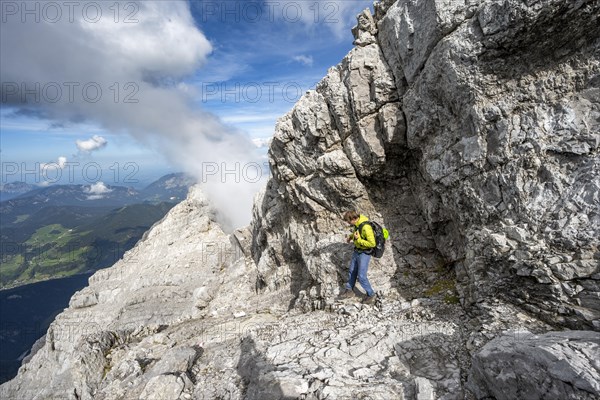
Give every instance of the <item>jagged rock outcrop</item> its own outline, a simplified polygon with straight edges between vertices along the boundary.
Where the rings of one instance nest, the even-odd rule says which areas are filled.
[[[600,336],[590,331],[565,331],[563,332],[551,332],[537,336],[527,332],[515,332],[501,336],[486,344],[473,360],[473,375],[470,380],[470,387],[478,398],[513,399],[595,399],[600,391]]]
[[[491,299],[501,299],[559,327],[600,330],[600,171],[600,4],[595,1],[482,1],[402,0],[377,3],[375,17],[363,12],[354,31],[357,45],[339,65],[331,69],[315,91],[307,93],[287,116],[280,119],[270,151],[273,177],[255,211],[254,257],[259,266],[259,277],[270,290],[292,281],[292,294],[307,289],[318,308],[325,305],[344,280],[331,265],[341,262],[342,246],[338,244],[343,226],[339,217],[347,208],[356,208],[385,224],[392,233],[391,251],[373,269],[377,288],[389,293],[405,292],[404,282],[417,283],[406,276],[444,266],[455,270],[462,304],[474,312]]]
[[[198,187],[117,264],[92,276],[89,287],[76,294],[14,380],[0,387],[2,399],[271,399],[294,398],[452,399],[498,397],[518,389],[529,397],[600,396],[597,385],[600,318],[600,209],[600,5],[599,1],[518,0],[385,0],[359,15],[354,33],[356,47],[278,123],[269,154],[273,177],[256,199],[252,227],[224,235]],[[381,296],[376,306],[334,300],[344,282],[351,249],[343,241],[348,232],[339,216],[352,207],[383,223],[392,233],[384,258],[371,262],[370,279]],[[508,329],[520,336],[502,336]],[[567,328],[580,330],[545,333]],[[513,377],[525,375],[527,383]]]

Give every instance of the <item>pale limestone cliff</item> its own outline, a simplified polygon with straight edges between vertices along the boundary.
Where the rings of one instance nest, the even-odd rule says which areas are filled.
[[[596,1],[412,1],[379,2],[375,17],[363,12],[355,29],[357,47],[280,121],[270,150],[273,177],[256,209],[253,254],[259,267],[259,277],[269,289],[291,281],[294,294],[307,289],[318,308],[327,303],[338,290],[342,279],[330,266],[342,247],[331,234],[344,228],[340,216],[347,208],[356,208],[383,223],[393,233],[389,252],[374,269],[378,288],[388,293],[405,293],[406,276],[443,266],[456,272],[462,305],[472,311],[491,299],[509,303],[557,327],[600,330],[600,86],[600,4]]]

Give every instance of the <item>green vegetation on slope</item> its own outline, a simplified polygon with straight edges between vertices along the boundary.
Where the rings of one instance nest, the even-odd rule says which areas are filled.
[[[2,238],[3,242],[0,269],[0,288],[6,288],[48,279],[63,277],[98,269],[112,265],[121,258],[125,251],[131,249],[149,228],[173,207],[174,203],[144,204],[131,205],[112,210],[99,216],[95,212],[83,212],[81,208],[59,207],[49,208],[46,213],[36,220],[44,225],[35,227],[33,218],[23,218],[18,222],[11,222],[11,230],[3,228]],[[64,220],[64,223],[56,223],[57,220]]]

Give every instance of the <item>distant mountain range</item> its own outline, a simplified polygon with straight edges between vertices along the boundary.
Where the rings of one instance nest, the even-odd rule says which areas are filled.
[[[21,182],[14,182],[0,186],[0,193],[2,197],[1,207],[19,207],[24,204],[34,205],[38,207],[53,205],[109,206],[115,206],[145,202],[180,201],[186,197],[188,189],[194,182],[192,178],[182,173],[174,173],[162,177],[141,190],[130,187],[105,185],[102,181],[88,185],[56,185],[41,187]]]
[[[30,189],[14,198],[0,203],[0,237],[2,241],[0,248],[0,289],[12,287],[38,281],[88,272],[114,264],[126,251],[130,249],[155,222],[159,220],[176,204],[185,198],[193,180],[184,174],[168,174],[141,190],[119,186],[110,186],[99,183],[91,185],[56,185],[42,188],[20,183],[2,186],[13,193]]]
[[[26,182],[11,182],[13,183],[0,184],[0,202],[16,197],[35,189],[37,186],[25,183]]]
[[[186,198],[189,188],[195,183],[194,179],[182,173],[165,175],[149,185],[140,192],[140,197],[144,199],[144,201],[176,201],[178,202]]]

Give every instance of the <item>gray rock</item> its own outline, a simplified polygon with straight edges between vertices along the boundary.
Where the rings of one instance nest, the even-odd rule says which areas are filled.
[[[355,39],[354,44],[358,46],[363,46],[375,43],[376,41],[377,29],[375,21],[372,15],[368,9],[357,16],[357,24],[352,30]]]
[[[522,334],[516,336],[509,334],[497,338],[488,343],[474,356],[469,379],[469,386],[477,398],[513,399],[517,398],[538,399],[595,399],[600,395],[600,333],[588,331],[566,331],[564,332],[550,332],[542,335]]]
[[[153,377],[149,380],[141,394],[140,398],[151,400],[162,400],[166,398],[173,399],[179,399],[182,394],[184,388],[184,384],[181,379],[174,375],[162,375]]]
[[[171,349],[164,353],[162,357],[148,372],[148,377],[151,378],[160,375],[170,374],[175,375],[186,372],[191,369],[196,360],[200,355],[201,351],[190,347],[180,347]]]
[[[84,288],[73,296],[70,301],[69,306],[73,308],[83,308],[91,306],[98,304],[98,294],[89,290],[89,288]]]
[[[274,174],[263,197],[255,204],[252,253],[265,286],[272,289],[293,281],[293,295],[315,286],[319,304],[327,304],[327,296],[336,292],[341,279],[339,267],[347,263],[347,255],[332,243],[318,247],[320,237],[343,232],[339,217],[344,210],[355,208],[381,222],[392,232],[391,252],[372,278],[386,289],[405,289],[400,282],[389,279],[408,266],[427,276],[427,267],[444,264],[456,267],[460,299],[467,308],[500,296],[547,321],[574,329],[593,329],[600,324],[597,314],[597,290],[587,289],[598,278],[600,225],[598,132],[600,67],[596,2],[565,3],[553,0],[526,3],[514,1],[471,2],[403,0],[378,4],[375,17],[361,13],[355,35],[365,32],[376,35],[378,41],[361,43],[280,121],[269,153]],[[556,41],[548,39],[563,26],[579,26]],[[576,279],[582,291],[571,290],[562,283]],[[545,264],[545,258],[562,260]]]

